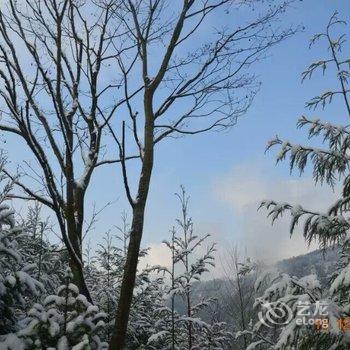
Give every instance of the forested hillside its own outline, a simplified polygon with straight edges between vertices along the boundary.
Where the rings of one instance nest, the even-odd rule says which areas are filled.
[[[313,251],[307,254],[298,256],[288,259],[281,261],[276,264],[278,269],[291,275],[294,275],[300,278],[300,277],[305,276],[314,272],[318,275],[322,284],[326,283],[330,277],[335,271],[337,261],[339,258],[341,247],[333,247],[323,250],[321,249]]]

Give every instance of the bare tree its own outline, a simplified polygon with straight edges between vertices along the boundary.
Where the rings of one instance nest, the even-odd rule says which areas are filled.
[[[25,0],[21,1],[9,0],[2,7],[0,14],[0,107],[1,119],[0,130],[15,135],[24,141],[35,161],[27,161],[17,170],[27,177],[17,177],[14,169],[5,171],[8,176],[13,179],[19,190],[13,197],[29,200],[35,200],[52,209],[55,213],[63,241],[69,253],[71,270],[81,293],[91,299],[83,277],[82,263],[82,235],[84,222],[85,196],[94,170],[102,165],[119,162],[119,159],[107,159],[102,141],[105,128],[117,109],[124,101],[114,98],[118,83],[117,79],[112,79],[108,69],[111,63],[119,53],[114,42],[119,39],[118,26],[113,19],[113,14],[116,10],[116,1],[90,2],[67,0]]]
[[[254,76],[248,73],[248,68],[263,56],[269,48],[294,33],[294,29],[278,30],[274,24],[287,7],[286,3],[271,3],[265,13],[252,19],[253,13],[248,10],[260,5],[260,0],[237,1],[233,0],[185,0],[176,2],[163,0],[123,0],[114,15],[115,19],[122,27],[122,49],[117,59],[118,66],[122,75],[121,85],[126,103],[124,111],[126,116],[120,125],[120,129],[108,124],[119,151],[125,191],[132,210],[132,220],[127,257],[116,316],[115,327],[110,344],[110,350],[124,349],[124,346],[144,224],[144,215],[150,186],[156,147],[169,137],[176,137],[226,129],[234,125],[238,117],[244,115],[250,106],[259,85]],[[136,151],[139,156],[139,175],[133,190],[128,167],[125,160]],[[220,26],[217,19],[229,13],[231,8],[233,14],[229,24],[208,32],[211,20],[216,20],[216,26]],[[236,14],[243,14],[246,9],[249,14],[246,21],[240,21]],[[138,85],[142,85],[142,90],[135,94]],[[239,7],[244,7],[244,11],[240,12]],[[241,22],[235,26],[230,24]]]

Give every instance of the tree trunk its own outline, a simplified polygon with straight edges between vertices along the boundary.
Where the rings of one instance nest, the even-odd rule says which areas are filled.
[[[172,338],[172,350],[175,350],[175,297],[174,293],[172,293],[171,304],[171,318]],[[171,272],[172,288],[172,292],[174,291],[175,287],[175,237],[175,230],[173,227],[172,236],[172,268]]]
[[[80,264],[74,259],[70,257],[69,260],[69,266],[73,275],[73,280],[74,282],[77,286],[79,290],[79,293],[85,296],[90,303],[94,303],[93,302],[86,284],[85,282],[82,265]]]
[[[77,286],[79,290],[80,294],[84,295],[90,303],[94,303],[92,299],[86,284],[83,271],[83,266],[82,249],[81,245],[82,233],[80,229],[78,231],[74,216],[73,214],[72,217],[66,219],[68,231],[68,235],[69,241],[75,253],[75,257],[73,254],[69,254],[69,266],[72,272],[73,276],[73,281]],[[78,227],[82,227],[80,224]]]
[[[130,311],[137,271],[137,267],[144,224],[144,217],[153,167],[154,149],[154,118],[152,102],[154,92],[146,88],[144,99],[145,122],[144,133],[144,152],[142,162],[142,166],[136,199],[132,204],[133,212],[133,216],[126,262],[123,277],[113,333],[109,345],[109,350],[121,350],[125,349],[125,345]]]
[[[144,211],[145,207],[144,204],[135,208],[133,212],[133,220],[130,235],[129,247],[123,277],[120,295],[116,317],[114,330],[109,347],[110,350],[119,350],[124,349],[131,304],[132,300],[136,276],[141,241],[144,222]]]
[[[192,322],[190,321],[189,320],[187,325],[188,337],[188,350],[191,350],[192,348]],[[187,309],[187,317],[190,319],[192,316],[190,292],[190,290],[188,290],[186,291]],[[188,273],[188,270],[187,271]]]

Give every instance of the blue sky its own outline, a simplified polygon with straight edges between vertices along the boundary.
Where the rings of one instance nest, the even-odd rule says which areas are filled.
[[[325,111],[310,112],[304,108],[305,102],[329,86],[329,82],[333,83],[331,77],[318,75],[312,80],[301,84],[300,78],[301,72],[314,60],[327,54],[323,45],[318,45],[312,50],[308,50],[308,41],[313,34],[323,31],[332,13],[337,9],[341,18],[350,21],[350,2],[346,0],[307,0],[297,1],[285,15],[284,24],[303,25],[305,29],[288,40],[273,48],[268,57],[254,66],[253,71],[262,83],[262,87],[248,113],[238,121],[237,125],[228,131],[167,141],[157,149],[155,166],[147,209],[143,245],[153,247],[155,252],[154,258],[151,262],[161,263],[163,257],[160,246],[162,240],[166,238],[179,212],[179,207],[174,194],[179,188],[180,183],[184,185],[191,197],[190,210],[199,233],[210,233],[223,253],[226,246],[235,244],[248,249],[248,253],[268,260],[278,259],[304,252],[305,248],[301,239],[289,240],[287,220],[272,228],[263,213],[256,214],[257,205],[264,197],[279,198],[312,205],[328,201],[333,194],[326,188],[314,187],[308,173],[301,179],[295,175],[290,177],[287,163],[275,167],[274,152],[265,155],[264,151],[267,141],[276,134],[282,137],[299,142],[306,139],[303,132],[296,130],[296,120],[300,115],[317,116],[338,123],[343,123],[341,104],[336,103]],[[93,241],[99,241],[106,230],[120,223],[118,216],[124,209],[128,210],[119,176],[120,171],[117,167],[99,171],[94,180],[96,186],[89,193],[89,201],[96,201],[98,208],[110,201],[114,202],[99,217],[98,229],[89,237]],[[350,26],[344,28],[349,34]]]
[[[338,123],[343,122],[341,104],[336,103],[324,111],[309,111],[304,108],[305,102],[334,83],[330,75],[324,78],[320,75],[301,84],[301,72],[313,61],[327,54],[323,45],[317,45],[310,51],[308,47],[311,36],[318,32],[323,31],[332,13],[337,10],[343,19],[350,20],[350,4],[347,0],[296,1],[285,17],[286,23],[301,24],[306,29],[274,48],[266,59],[255,65],[254,71],[263,83],[261,89],[248,113],[238,121],[237,125],[229,131],[185,138],[178,140],[170,140],[160,146],[156,153],[156,161],[147,210],[143,246],[152,246],[157,253],[152,262],[160,262],[163,258],[159,244],[165,239],[179,212],[179,207],[174,194],[179,188],[180,183],[184,185],[191,197],[190,210],[199,233],[210,233],[218,243],[218,250],[223,252],[227,245],[237,245],[248,249],[248,253],[263,259],[274,260],[304,252],[306,248],[301,238],[289,239],[287,219],[272,228],[264,213],[256,213],[256,209],[260,201],[266,197],[289,200],[307,205],[316,205],[320,202],[329,203],[332,193],[328,188],[314,187],[309,174],[300,178],[296,175],[290,176],[287,163],[275,167],[274,152],[265,155],[264,151],[267,141],[276,134],[296,142],[306,141],[305,133],[296,129],[296,119],[303,114],[320,117]],[[101,215],[99,227],[109,227],[115,223],[116,217],[127,205],[123,198],[122,188],[115,183],[115,178],[107,174],[110,170],[106,171],[106,175],[98,174],[95,181],[106,179],[104,189],[91,193],[101,203],[115,199],[108,189],[117,187],[120,194],[119,199]],[[345,27],[348,33],[350,27]]]
[[[320,75],[301,84],[300,74],[313,60],[324,57],[327,53],[324,46],[318,45],[309,51],[308,42],[312,35],[323,30],[333,12],[337,9],[342,19],[349,20],[350,2],[345,0],[297,1],[286,15],[286,23],[302,24],[306,29],[273,49],[268,57],[253,68],[263,84],[250,110],[230,131],[185,138],[164,143],[157,151],[156,162],[147,210],[145,230],[143,244],[157,247],[164,239],[178,214],[178,205],[173,194],[177,191],[180,184],[184,184],[191,197],[191,212],[199,232],[212,234],[214,240],[218,241],[219,249],[235,244],[248,248],[249,253],[269,258],[274,251],[277,258],[285,257],[306,251],[302,239],[289,241],[287,220],[271,230],[275,232],[269,235],[270,224],[262,212],[256,219],[256,209],[260,199],[259,194],[280,196],[281,201],[285,192],[286,199],[307,204],[317,204],[320,200],[329,201],[330,191],[326,188],[315,188],[308,173],[301,179],[297,176],[290,177],[287,163],[275,167],[274,152],[265,155],[264,151],[267,141],[276,134],[297,142],[306,141],[305,133],[296,129],[296,120],[300,115],[317,116],[339,123],[343,122],[341,106],[336,103],[330,108],[323,111],[310,112],[304,108],[305,102],[329,86],[329,82],[333,82],[330,75],[324,78]],[[120,199],[101,216],[106,225],[115,221],[116,214],[127,206],[120,191]],[[111,200],[108,191],[98,192],[99,199]],[[253,228],[261,226],[262,219],[266,222],[261,232]],[[257,249],[256,242],[269,242]],[[252,187],[256,189],[256,199],[251,191]],[[241,198],[246,196],[251,199],[242,202]],[[257,221],[249,227],[250,220]],[[246,230],[255,232],[246,235]],[[316,200],[310,203],[310,196]],[[281,236],[276,242],[276,234]],[[115,181],[110,177],[107,182]]]

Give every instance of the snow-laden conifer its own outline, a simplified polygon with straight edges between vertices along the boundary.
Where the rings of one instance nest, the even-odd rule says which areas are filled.
[[[56,294],[47,296],[42,303],[35,303],[28,313],[28,317],[21,322],[22,328],[16,334],[17,339],[23,343],[25,349],[55,349],[64,350],[68,349],[81,350],[94,349],[98,350],[107,348],[107,344],[101,341],[99,334],[105,325],[104,320],[106,315],[100,312],[97,306],[92,305],[87,301],[86,297],[80,294],[78,288],[72,282],[72,273],[68,270],[64,278],[64,284],[59,287]],[[5,343],[10,343],[15,335],[11,335]],[[16,348],[9,345],[6,349],[16,350]]]
[[[16,330],[18,326],[18,322],[24,314],[29,302],[28,297],[33,298],[39,296],[43,289],[43,285],[35,279],[34,274],[35,265],[28,263],[19,248],[19,240],[25,234],[22,228],[16,225],[14,214],[14,210],[12,210],[7,200],[12,187],[12,183],[7,181],[6,176],[3,175],[2,170],[5,161],[1,159],[0,170],[0,184],[2,185],[0,199],[0,343],[3,335]]]
[[[278,162],[288,158],[291,171],[297,169],[301,174],[310,166],[315,183],[320,183],[336,188],[341,183],[342,190],[339,199],[324,211],[309,209],[303,206],[269,200],[263,202],[261,206],[266,208],[273,222],[287,212],[291,215],[290,234],[294,234],[298,224],[302,224],[304,237],[307,243],[316,242],[323,248],[336,245],[341,247],[341,254],[336,271],[331,278],[328,285],[321,287],[316,276],[298,277],[280,274],[271,280],[270,285],[257,301],[262,309],[267,302],[271,310],[270,314],[276,315],[281,305],[287,305],[291,312],[290,320],[281,326],[268,329],[264,323],[264,316],[246,332],[252,335],[250,349],[262,347],[268,349],[342,350],[349,348],[350,340],[346,331],[341,325],[342,321],[350,318],[350,267],[349,234],[350,222],[349,218],[350,202],[350,160],[349,156],[350,144],[350,130],[346,121],[344,126],[303,116],[298,121],[298,128],[307,127],[309,139],[318,139],[321,146],[295,144],[288,140],[284,141],[278,137],[269,142],[268,148],[279,146],[280,150],[277,156]],[[325,41],[328,46],[329,57],[311,64],[303,74],[303,79],[311,77],[318,69],[324,72],[335,68],[338,87],[322,93],[309,101],[307,107],[314,109],[320,106],[324,108],[336,98],[343,102],[345,115],[350,119],[349,91],[349,59],[342,54],[342,48],[345,42],[345,35],[333,36],[334,27],[346,24],[338,18],[338,14],[334,13],[329,22],[325,32],[314,36],[311,42],[312,46],[318,41]],[[297,312],[297,307],[301,304],[308,305],[311,312],[317,308],[321,302],[327,304],[326,315],[320,315],[329,320],[326,332],[304,324],[298,325],[297,319],[301,316]]]

